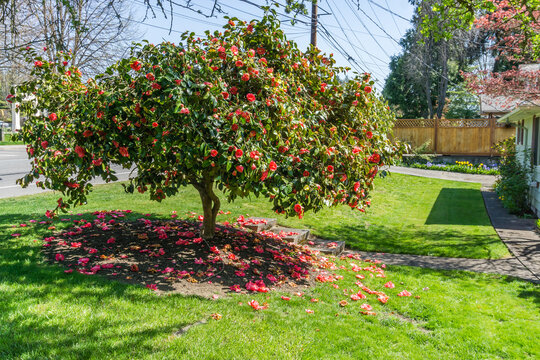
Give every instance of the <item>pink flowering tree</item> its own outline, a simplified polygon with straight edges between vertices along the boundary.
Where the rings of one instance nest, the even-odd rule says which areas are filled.
[[[528,7],[518,1],[500,0],[493,0],[489,5],[493,8],[474,20],[476,27],[492,34],[492,44],[491,49],[498,58],[513,63],[538,63],[538,57],[540,53],[540,6],[538,2],[531,2]],[[533,102],[540,100],[540,70],[526,66],[499,72],[482,71],[464,74],[466,80],[470,89],[480,94],[484,94],[494,98],[500,97],[512,102],[516,100]]]
[[[108,181],[116,180],[111,164],[135,169],[125,187],[127,192],[149,193],[150,199],[159,201],[175,195],[181,187],[191,185],[199,191],[204,215],[202,235],[209,239],[213,237],[220,203],[216,188],[223,192],[229,202],[252,194],[269,198],[276,212],[301,216],[307,211],[342,204],[361,211],[370,204],[368,195],[379,167],[390,163],[401,152],[401,145],[392,142],[389,135],[395,117],[373,91],[369,75],[363,74],[343,83],[339,76],[345,69],[334,66],[334,60],[313,49],[302,53],[293,42],[286,39],[275,16],[271,13],[259,21],[245,22],[231,19],[221,32],[207,33],[205,39],[186,32],[178,46],[172,43],[134,45],[129,58],[123,59],[95,78],[84,81],[77,69],[70,67],[70,54],[60,54],[57,63],[43,62],[36,51],[28,50],[29,60],[34,62],[33,79],[17,87],[15,98],[28,118],[19,136],[26,142],[33,168],[20,182],[24,187],[34,180],[39,187],[57,190],[65,194],[58,202],[57,210],[84,203],[91,188],[90,180],[98,177]],[[34,94],[33,101],[26,95]]]

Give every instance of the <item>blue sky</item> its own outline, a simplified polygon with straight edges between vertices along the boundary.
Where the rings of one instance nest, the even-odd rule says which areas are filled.
[[[318,32],[318,46],[323,52],[333,53],[338,65],[348,66],[360,72],[368,71],[378,81],[376,87],[381,90],[389,71],[388,67],[390,56],[400,53],[400,48],[397,42],[411,25],[409,21],[413,14],[414,8],[405,0],[319,0],[319,21],[321,25]],[[179,7],[174,8],[173,30],[169,35],[170,21],[169,13],[166,17],[156,10],[155,19],[150,12],[144,20],[146,8],[142,0],[133,0],[135,20],[139,21],[138,26],[143,38],[155,43],[165,41],[179,42],[181,33],[187,30],[200,34],[207,30],[218,30],[226,22],[219,13],[216,17],[209,18]],[[221,8],[229,16],[247,20],[262,17],[262,10],[250,3],[265,5],[265,0],[220,0]],[[282,26],[289,39],[296,41],[300,49],[306,49],[310,41],[310,17],[299,16],[300,22],[293,26],[287,16],[282,16]],[[214,0],[198,0],[192,1],[198,9],[208,14]],[[278,12],[285,14],[282,7]]]

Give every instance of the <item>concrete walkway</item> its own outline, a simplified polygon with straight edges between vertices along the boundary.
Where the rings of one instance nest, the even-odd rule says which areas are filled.
[[[390,167],[390,172],[425,177],[457,181],[482,183],[482,193],[487,211],[493,226],[497,233],[514,257],[505,259],[492,260],[483,259],[450,258],[414,255],[361,252],[353,251],[365,258],[381,260],[387,264],[413,266],[445,270],[462,270],[487,273],[493,273],[512,276],[540,284],[540,237],[535,230],[535,220],[519,218],[510,214],[503,208],[492,188],[497,176],[487,175],[478,175],[399,167]]]
[[[393,166],[390,166],[389,169],[390,173],[397,173],[415,176],[448,180],[466,182],[478,183],[482,184],[482,188],[491,189],[496,181],[496,175],[489,175],[467,174],[443,171],[435,170],[429,170],[413,168]]]

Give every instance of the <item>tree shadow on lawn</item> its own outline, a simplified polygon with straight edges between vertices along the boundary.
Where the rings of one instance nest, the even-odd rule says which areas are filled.
[[[481,193],[476,189],[450,188],[442,188],[439,193],[431,209],[430,213],[425,222],[425,225],[431,225],[435,224],[444,225],[469,225],[492,226],[484,206]],[[481,203],[483,206],[473,206]]]
[[[347,246],[352,249],[364,251],[424,255],[448,257],[475,258],[491,258],[496,259],[508,254],[503,244],[496,234],[490,235],[474,235],[461,232],[457,230],[410,227],[397,228],[392,226],[378,225],[363,226],[341,225],[334,226],[330,225],[323,228],[324,236],[329,237],[333,240],[344,240]],[[494,250],[499,250],[495,254]]]
[[[7,230],[21,233],[25,236],[35,237],[34,241],[43,242],[43,248],[29,246],[27,256],[32,256],[38,263],[44,255],[45,262],[60,264],[67,273],[78,272],[88,275],[102,275],[114,280],[146,286],[161,292],[175,292],[210,297],[215,294],[223,294],[232,291],[243,292],[247,289],[264,292],[275,286],[284,291],[296,291],[296,287],[312,286],[315,280],[309,275],[314,258],[309,250],[287,243],[276,237],[267,236],[229,226],[218,226],[216,238],[211,241],[205,241],[199,237],[200,222],[174,219],[151,218],[140,213],[112,211],[108,212],[61,217],[60,221],[44,224],[34,223],[30,226]],[[6,219],[15,224],[24,223],[31,216],[10,214],[0,217],[0,231],[6,231]],[[20,245],[11,246],[20,253]],[[16,238],[9,241],[20,241]]]
[[[68,277],[58,267],[26,262],[21,254],[32,253],[33,247],[23,246],[9,250],[2,249],[4,261],[0,261],[0,285],[8,286],[8,290],[0,299],[0,359],[17,358],[90,358],[100,354],[110,356],[115,353],[120,357],[126,357],[129,353],[136,359],[141,353],[152,354],[156,349],[150,344],[156,336],[172,333],[185,325],[198,321],[203,315],[196,309],[185,312],[178,323],[169,325],[153,325],[145,326],[144,320],[137,316],[122,317],[116,318],[109,309],[110,316],[103,316],[103,307],[120,299],[135,308],[147,307],[152,309],[152,304],[161,301],[159,297],[137,291],[132,286],[118,282],[112,282],[100,277],[89,277],[76,274]],[[83,311],[88,313],[88,321],[82,321],[76,314],[72,319],[69,314],[63,315],[66,308],[72,311]],[[199,297],[197,301],[209,301]]]
[[[265,276],[271,274],[280,280],[280,273],[287,277],[287,281],[277,289],[287,291],[300,291],[303,287],[314,284],[314,278],[293,278],[289,271],[291,263],[299,275],[312,264],[297,260],[293,247],[271,239],[263,244],[260,235],[234,228],[221,228],[231,233],[215,243],[227,257],[219,277],[209,277],[209,267],[220,267],[207,262],[216,255],[206,243],[194,243],[194,237],[186,233],[198,227],[199,223],[162,219],[152,219],[153,226],[146,228],[145,221],[136,221],[132,227],[117,226],[124,218],[114,220],[108,215],[106,220],[111,229],[105,231],[94,224],[80,234],[56,236],[55,240],[43,242],[43,238],[51,236],[54,231],[72,231],[74,219],[80,227],[88,223],[79,220],[94,221],[96,216],[61,216],[72,221],[38,224],[44,220],[33,214],[0,215],[0,285],[7,290],[0,298],[0,358],[17,358],[38,356],[48,358],[88,358],[101,354],[118,354],[122,357],[136,358],[155,351],[151,344],[156,337],[164,336],[208,316],[208,306],[200,302],[211,302],[207,297],[225,290],[230,293],[229,286],[241,283],[241,292],[246,292],[245,285],[247,281],[263,280],[270,287],[274,283]],[[120,269],[101,269],[91,276],[80,274],[76,270],[90,271],[93,266],[122,259],[120,253],[134,258],[139,270],[132,272],[130,263]],[[162,281],[166,277],[175,277],[170,273],[162,273],[163,267],[174,265],[180,271],[178,264],[170,263],[174,258],[181,259],[189,257],[190,262],[181,270],[191,272],[188,277],[177,278],[174,282]],[[146,324],[143,316],[162,316],[168,307],[181,305],[173,316],[180,320],[170,325]],[[176,297],[157,297],[152,292],[133,287],[128,284],[144,285],[155,283],[159,292],[178,291],[177,284],[182,283],[184,287]],[[244,276],[235,275],[240,263],[230,259],[232,253],[251,265]],[[236,245],[248,247],[237,252],[233,243],[230,249],[225,249],[226,243],[232,244],[231,238],[239,234],[242,241]],[[159,253],[160,248],[171,254],[173,249],[179,250],[172,256],[149,256],[150,252]],[[88,312],[88,320],[81,320],[81,316],[69,314],[78,311]],[[131,213],[127,218],[150,220],[142,214]],[[62,250],[64,261],[56,262],[55,258],[58,249]],[[85,267],[76,263],[83,257],[90,259]],[[127,311],[124,305],[139,315],[121,314]],[[197,258],[205,260],[205,264],[194,264]],[[175,244],[178,239],[188,241],[188,244]],[[162,230],[168,234],[167,238],[159,238]],[[22,237],[12,237],[11,233],[21,233]],[[263,253],[253,250],[259,246],[263,248]],[[130,246],[138,246],[141,250],[130,250]],[[63,263],[73,260],[71,268]],[[106,243],[114,235],[115,243]],[[78,243],[82,246],[72,247],[70,243]],[[74,273],[63,273],[75,267]],[[202,278],[197,276],[199,271],[204,271]],[[29,219],[37,219],[36,223],[29,223]],[[157,265],[160,271],[150,271]],[[99,250],[91,255],[89,249]],[[266,248],[277,250],[270,254]],[[174,229],[166,229],[167,223],[169,227],[179,226]],[[158,242],[162,247],[151,247]],[[201,280],[212,279],[212,284]],[[186,281],[189,277],[198,283]],[[68,245],[58,245],[64,240]],[[118,306],[118,318],[114,315]],[[145,232],[147,237],[138,237]],[[18,224],[29,224],[25,228]],[[51,246],[41,247],[54,242]],[[113,271],[120,275],[113,276]]]

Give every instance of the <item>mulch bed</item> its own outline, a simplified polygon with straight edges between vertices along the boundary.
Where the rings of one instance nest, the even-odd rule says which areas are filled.
[[[199,237],[201,222],[176,219],[167,220],[155,219],[145,216],[135,221],[126,221],[125,216],[129,211],[94,212],[95,219],[91,221],[81,219],[73,220],[73,227],[44,239],[44,254],[48,261],[63,264],[66,273],[77,272],[88,275],[103,276],[121,281],[145,286],[159,293],[178,293],[208,297],[235,292],[243,293],[275,291],[298,292],[314,284],[319,260],[317,254],[304,247],[285,242],[278,235],[267,233],[257,233],[244,229],[239,225],[218,225],[215,238],[208,242]]]

